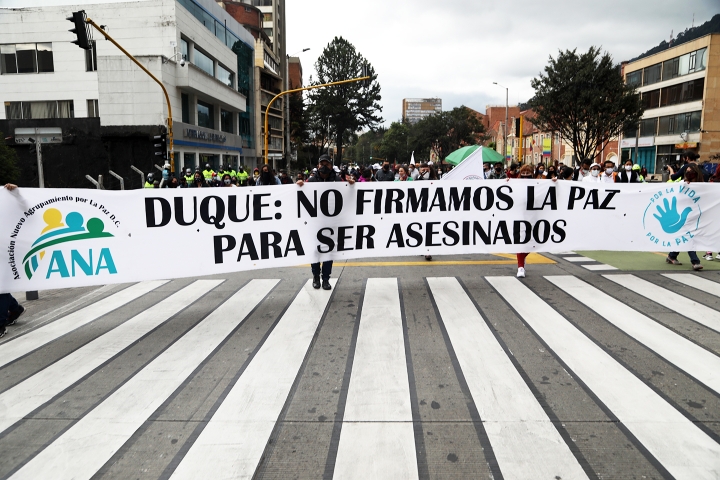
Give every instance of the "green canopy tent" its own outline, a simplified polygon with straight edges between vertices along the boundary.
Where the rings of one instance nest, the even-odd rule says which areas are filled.
[[[445,162],[456,166],[468,157],[472,155],[473,159],[477,159],[482,163],[503,163],[504,160],[501,154],[490,148],[478,145],[472,145],[463,147],[451,153],[445,158]]]

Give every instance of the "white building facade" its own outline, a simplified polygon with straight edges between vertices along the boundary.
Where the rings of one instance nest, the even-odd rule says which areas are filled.
[[[241,114],[247,110],[247,98],[240,87],[252,73],[253,52],[255,41],[251,34],[211,0],[143,0],[134,2],[7,9],[0,9],[0,98],[4,104],[0,119],[27,126],[41,119],[77,119],[98,117],[103,132],[132,131],[152,133],[167,125],[168,109],[162,90],[153,80],[97,31],[93,31],[94,49],[86,51],[71,43],[76,36],[68,30],[73,26],[66,18],[74,11],[82,10],[159,79],[168,90],[173,117],[176,171],[210,163],[215,170],[221,164],[237,165],[244,163],[243,150],[252,140],[252,132],[241,120]]]

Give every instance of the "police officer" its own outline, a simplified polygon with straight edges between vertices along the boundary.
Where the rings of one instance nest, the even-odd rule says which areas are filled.
[[[186,168],[184,177],[186,181],[186,182],[189,186],[193,181],[194,176],[190,168]]]
[[[214,170],[212,170],[209,163],[205,165],[205,169],[202,173],[205,180],[208,181],[212,180],[213,175],[215,174]]]
[[[238,172],[237,173],[237,177],[238,185],[241,186],[246,186],[247,184],[248,174],[245,170],[243,166],[241,165]]]
[[[145,188],[155,188],[154,185],[155,177],[154,179],[154,175],[151,171],[151,173],[148,173],[144,187]]]

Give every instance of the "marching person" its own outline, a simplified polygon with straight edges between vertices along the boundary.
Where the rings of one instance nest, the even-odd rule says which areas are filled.
[[[618,174],[616,178],[616,183],[640,183],[639,176],[639,165],[637,170],[633,170],[633,165],[631,160],[627,160],[624,165],[624,167]]]
[[[144,186],[144,188],[155,188],[154,185],[154,180],[155,182],[154,175],[151,171],[151,173],[148,173]]]
[[[525,261],[528,253],[517,253],[516,256],[518,270],[516,276],[518,278],[525,278],[526,274],[525,269]],[[528,180],[533,178],[535,173],[533,167],[530,165],[523,165],[520,169],[518,173],[520,179],[524,179]],[[505,180],[510,182],[510,177]]]
[[[208,185],[205,180],[201,172],[200,171],[196,171],[194,175],[193,181],[189,186],[189,188],[199,188],[208,187]]]
[[[248,174],[245,170],[244,166],[241,165],[237,174],[236,179],[237,177],[238,186],[247,186]]]
[[[18,318],[25,312],[25,308],[17,302],[10,292],[6,293],[0,293],[0,338],[6,335],[7,331],[7,326],[11,326],[16,324]],[[4,186],[8,191],[12,191],[18,188],[16,185],[8,183]]]
[[[341,180],[332,167],[332,163],[328,155],[324,154],[319,157],[317,170],[312,176],[307,177],[307,182],[340,182]],[[313,277],[313,288],[318,289],[322,287],[325,290],[329,290],[332,288],[329,281],[332,270],[333,260],[321,262],[311,263],[311,269]],[[352,176],[348,176],[347,183],[352,185],[356,182]],[[304,180],[299,180],[295,183],[301,188],[304,184]],[[322,277],[322,285],[321,282],[321,275]]]
[[[582,180],[590,175],[590,170],[593,163],[590,159],[584,159],[582,162],[580,167],[576,169],[574,173],[573,180],[578,181],[584,181]]]
[[[504,165],[500,162],[494,164],[494,167],[492,173],[486,178],[489,179],[503,179],[507,178],[507,176],[504,171],[503,166]]]
[[[184,178],[186,181],[187,186],[193,182],[193,176],[191,168],[186,168]]]
[[[260,174],[255,183],[256,186],[281,185],[280,181],[270,170],[269,165],[264,164],[261,169]]]
[[[413,181],[413,179],[408,172],[404,166],[400,166],[398,169],[398,178],[394,180],[397,181]]]
[[[582,182],[598,183],[602,181],[600,174],[600,165],[594,162],[589,169],[589,175],[582,177],[580,177]]]
[[[689,185],[694,182],[703,182],[704,178],[703,173],[700,168],[696,163],[689,163],[683,168],[684,172],[683,182]],[[688,255],[690,258],[693,270],[698,271],[702,270],[703,267],[695,251],[687,251]],[[670,252],[666,258],[666,263],[676,265],[683,265],[677,259],[679,252]]]
[[[212,180],[212,176],[216,173],[211,168],[209,163],[208,162],[205,166],[205,170],[202,171],[202,174],[206,182],[208,182]]]
[[[389,161],[385,160],[382,165],[382,169],[378,170],[375,176],[376,181],[395,181],[395,175],[394,171],[390,167]]]

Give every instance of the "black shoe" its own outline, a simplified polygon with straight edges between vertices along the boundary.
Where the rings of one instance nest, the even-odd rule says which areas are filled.
[[[19,306],[19,310],[18,310],[14,312],[10,312],[6,325],[11,326],[16,324],[18,318],[25,312],[25,308],[21,306]]]
[[[0,327],[3,330],[0,330],[0,338],[4,337],[6,335],[7,331],[8,330],[4,327]]]
[[[323,279],[322,284],[322,288],[325,290],[331,290],[332,287],[331,286],[329,282],[329,279]]]
[[[319,289],[321,285],[320,280],[320,276],[318,275],[314,275],[313,278],[313,288],[318,289]]]
[[[430,255],[425,255],[425,260],[430,261],[432,260],[432,256]]]

